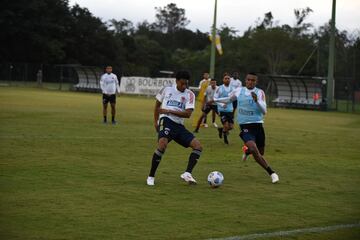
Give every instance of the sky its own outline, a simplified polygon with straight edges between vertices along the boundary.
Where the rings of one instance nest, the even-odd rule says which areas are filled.
[[[331,17],[332,0],[230,0],[218,0],[217,26],[224,24],[237,30],[240,35],[251,26],[254,26],[258,19],[262,20],[265,13],[271,11],[275,21],[277,21],[279,25],[286,24],[293,26],[295,22],[294,9],[310,7],[313,11],[305,21],[311,23],[316,27],[321,26],[328,21]],[[96,17],[100,17],[104,21],[112,19],[120,20],[124,18],[132,21],[135,25],[139,22],[146,20],[150,23],[155,22],[155,7],[163,7],[170,3],[174,3],[180,8],[185,8],[185,16],[191,21],[187,28],[194,30],[198,29],[203,32],[209,32],[213,20],[214,0],[69,0],[71,6],[76,3],[83,7],[87,7]],[[336,25],[338,29],[347,31],[351,34],[360,31],[360,0],[338,0],[336,8]]]

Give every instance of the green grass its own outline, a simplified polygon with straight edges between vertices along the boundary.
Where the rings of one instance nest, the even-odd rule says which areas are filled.
[[[237,128],[230,134],[230,145],[226,146],[218,139],[214,128],[202,129],[197,136],[202,143],[204,150],[200,160],[194,171],[194,175],[199,182],[198,186],[189,186],[180,181],[179,176],[186,166],[190,151],[171,142],[158,170],[155,187],[147,187],[145,183],[156,141],[152,120],[153,98],[130,97],[122,96],[118,99],[118,126],[102,125],[101,120],[101,95],[20,88],[0,87],[0,239],[202,239],[342,224],[357,223],[360,219],[360,115],[340,113],[277,109],[269,109],[265,125],[267,136],[266,158],[279,174],[281,183],[272,185],[269,176],[251,159],[245,163],[241,162],[241,145]],[[359,228],[336,230],[330,233],[306,234],[282,239],[345,239],[360,239]],[[205,181],[208,173],[214,170],[222,171],[225,177],[224,185],[217,189],[210,189]],[[191,120],[187,120],[187,126],[191,129]]]

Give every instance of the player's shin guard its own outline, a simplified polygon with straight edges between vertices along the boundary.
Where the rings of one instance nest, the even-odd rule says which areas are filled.
[[[158,149],[154,152],[152,159],[152,163],[151,168],[149,175],[150,177],[154,177],[155,175],[155,173],[161,160],[162,156],[165,153],[163,152]]]
[[[189,159],[187,167],[186,172],[192,173],[192,171],[194,167],[197,163],[198,159],[199,159],[201,154],[201,150],[194,149],[191,153],[189,157]]]

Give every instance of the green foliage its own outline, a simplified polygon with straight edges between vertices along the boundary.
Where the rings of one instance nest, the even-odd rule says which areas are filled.
[[[178,30],[185,28],[190,22],[185,16],[185,9],[179,8],[173,3],[169,3],[168,5],[163,8],[159,7],[155,7],[156,13],[157,12],[155,16],[156,17],[156,21],[154,24],[155,29],[162,32],[167,33],[172,33]]]
[[[120,20],[112,19],[105,23],[99,18],[93,15],[89,10],[78,5],[70,6],[68,0],[56,0],[28,1],[20,0],[18,1],[3,1],[4,8],[0,8],[0,25],[2,32],[0,39],[2,46],[0,50],[0,62],[62,63],[104,66],[108,64],[113,65],[116,71],[125,75],[136,75],[157,76],[160,70],[171,70],[175,71],[182,68],[188,69],[193,75],[193,82],[197,82],[204,71],[208,71],[210,58],[210,42],[207,32],[193,31],[185,28],[190,21],[186,18],[185,9],[179,8],[173,3],[155,9],[156,22],[152,23],[145,21],[135,24],[124,18]],[[237,71],[244,73],[248,71],[275,74],[297,74],[304,65],[301,75],[327,76],[329,25],[325,24],[317,29],[305,21],[313,11],[308,7],[303,9],[294,9],[295,24],[291,26],[286,24],[280,26],[272,12],[268,12],[251,27],[240,36],[237,30],[225,24],[221,25],[218,30],[221,37],[224,54],[216,57],[216,76],[218,80],[224,71],[232,72]],[[357,66],[360,61],[359,46],[358,42],[360,38],[358,33],[351,35],[345,31],[337,30],[336,41],[336,53],[335,76],[359,78],[360,70]],[[303,65],[310,56],[308,63]]]

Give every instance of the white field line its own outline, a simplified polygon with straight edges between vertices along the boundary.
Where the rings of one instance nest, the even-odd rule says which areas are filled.
[[[263,238],[277,237],[292,236],[299,234],[314,233],[319,233],[333,231],[340,229],[355,228],[360,227],[360,221],[359,223],[347,224],[335,225],[331,226],[319,227],[307,228],[290,230],[286,231],[281,231],[265,233],[252,234],[239,236],[235,236],[222,238],[212,238],[208,240],[251,240]]]

